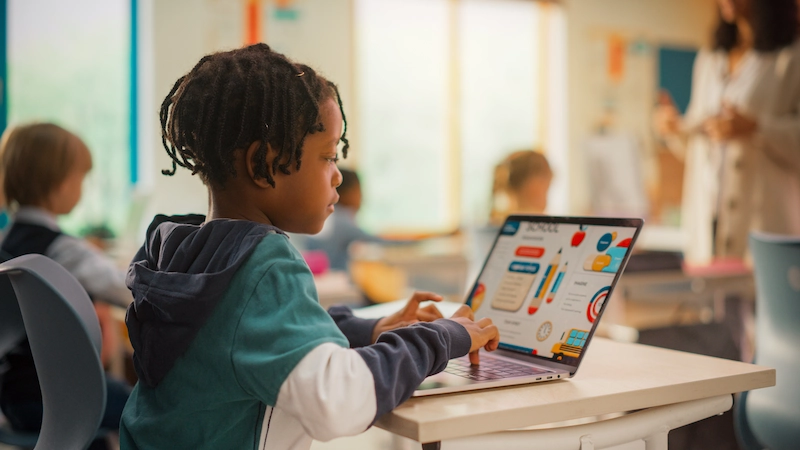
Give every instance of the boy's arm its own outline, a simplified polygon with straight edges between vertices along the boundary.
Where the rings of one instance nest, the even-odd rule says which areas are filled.
[[[465,328],[454,321],[444,319],[429,323],[422,323],[382,333],[376,344],[355,349],[344,349],[331,344],[320,345],[308,354],[287,377],[280,390],[276,406],[295,417],[315,440],[326,440],[363,432],[381,416],[409,398],[425,377],[443,370],[449,359],[465,355],[470,350],[471,340]]]
[[[354,316],[351,309],[345,306],[334,306],[329,308],[328,312],[338,327],[349,341],[351,348],[363,347],[371,344],[373,331],[377,323],[381,319],[364,319]]]

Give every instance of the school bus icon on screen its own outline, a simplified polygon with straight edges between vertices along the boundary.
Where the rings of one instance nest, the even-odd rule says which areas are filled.
[[[577,358],[579,357],[585,345],[589,332],[584,330],[572,329],[564,335],[564,340],[555,344],[552,349],[552,353],[555,355],[562,355]]]

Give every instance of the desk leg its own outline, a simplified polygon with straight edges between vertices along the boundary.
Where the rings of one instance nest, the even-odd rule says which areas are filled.
[[[440,450],[441,448],[441,441],[436,441],[438,442],[424,443],[422,445],[422,449],[425,450]]]
[[[664,430],[647,437],[644,439],[645,445],[645,450],[668,450],[668,430]]]

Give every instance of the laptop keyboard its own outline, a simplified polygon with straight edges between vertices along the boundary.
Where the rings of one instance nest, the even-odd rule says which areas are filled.
[[[477,381],[483,381],[533,375],[545,373],[549,373],[547,369],[542,369],[494,358],[482,354],[480,366],[472,366],[467,358],[461,358],[450,360],[447,367],[444,371],[451,374]]]

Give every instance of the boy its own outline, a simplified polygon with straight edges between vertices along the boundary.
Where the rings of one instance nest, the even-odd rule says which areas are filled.
[[[295,64],[261,43],[246,48],[206,56],[186,75],[178,80],[162,104],[160,116],[164,146],[173,161],[172,175],[178,164],[198,174],[209,189],[209,216],[157,217],[149,229],[147,242],[134,259],[127,279],[135,299],[126,319],[134,351],[134,363],[140,379],[124,411],[121,427],[121,448],[246,448],[309,449],[312,438],[323,440],[362,432],[379,417],[407,399],[427,375],[443,370],[450,358],[498,347],[497,328],[487,319],[475,323],[466,306],[452,318],[398,328],[415,321],[419,301],[441,299],[430,293],[416,293],[404,311],[377,321],[356,319],[347,308],[332,309],[329,316],[319,305],[311,273],[283,232],[317,234],[339,198],[335,188],[341,183],[337,150],[340,140],[347,155],[346,126],[336,87],[305,65]]]

